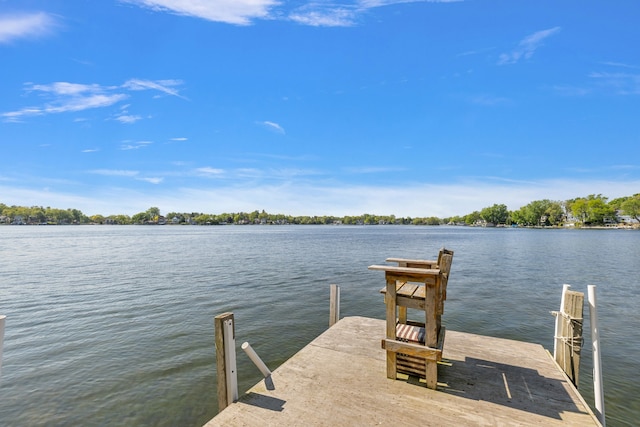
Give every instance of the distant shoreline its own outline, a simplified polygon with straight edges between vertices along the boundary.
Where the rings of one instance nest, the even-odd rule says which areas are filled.
[[[315,223],[228,223],[196,224],[180,223],[176,224],[167,222],[163,224],[149,223],[142,224],[138,223],[130,224],[80,223],[59,224],[53,223],[30,223],[14,224],[0,223],[0,227],[7,226],[26,226],[30,227],[45,226],[121,226],[125,227],[132,226],[192,226],[196,227],[219,226],[326,226],[368,226],[399,226],[432,227],[478,228],[499,229],[536,229],[577,230],[640,230],[640,224],[624,224],[605,226],[530,226],[516,225],[510,226],[506,225],[490,226],[459,224],[394,224],[390,223],[380,224],[349,224],[333,223],[329,224]]]

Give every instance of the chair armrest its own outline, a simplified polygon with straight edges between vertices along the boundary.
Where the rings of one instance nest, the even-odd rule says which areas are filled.
[[[393,258],[387,258],[385,262],[394,262],[398,264],[398,266],[418,268],[426,268],[428,269],[433,268],[437,268],[437,260],[421,260],[415,259]]]

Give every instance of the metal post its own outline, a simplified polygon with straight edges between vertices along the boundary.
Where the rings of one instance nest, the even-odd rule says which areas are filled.
[[[558,361],[558,352],[560,347],[564,348],[562,341],[561,343],[562,329],[562,313],[564,308],[565,300],[565,296],[567,292],[570,288],[570,285],[564,283],[561,298],[560,309],[556,317],[555,329],[554,344],[554,360]]]
[[[330,327],[337,323],[340,317],[340,288],[335,284],[330,284],[330,314],[329,325]]]
[[[266,365],[256,353],[248,342],[244,342],[241,347],[256,366],[261,372],[265,378],[269,377],[271,374],[271,372]]]
[[[595,406],[598,417],[603,427],[606,427],[604,400],[604,395],[602,379],[601,356],[599,333],[596,303],[596,285],[588,285],[588,298],[590,313],[590,322],[592,337],[593,365],[594,396],[595,400]]]
[[[215,331],[216,353],[218,406],[220,411],[238,399],[237,373],[236,364],[234,321],[233,313],[225,313],[215,317]]]
[[[238,400],[237,372],[235,343],[234,322],[233,318],[224,321],[224,326],[225,354],[226,364],[225,362],[227,387],[228,392],[227,397],[228,405]]]

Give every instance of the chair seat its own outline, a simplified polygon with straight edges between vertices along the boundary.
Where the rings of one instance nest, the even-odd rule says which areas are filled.
[[[418,343],[424,345],[425,341],[425,328],[408,324],[398,323],[396,326],[396,336],[399,341]]]

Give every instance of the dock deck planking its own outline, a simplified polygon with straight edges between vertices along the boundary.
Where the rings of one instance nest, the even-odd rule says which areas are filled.
[[[362,317],[348,317],[342,319],[275,370],[269,381],[261,381],[204,426],[248,426],[425,425],[429,426],[450,425],[483,426],[505,425],[574,426],[579,427],[600,425],[571,383],[541,345],[447,330],[443,360],[439,370],[437,390],[431,390],[412,380],[391,380],[386,378],[386,354],[380,344],[385,334],[385,321]]]

